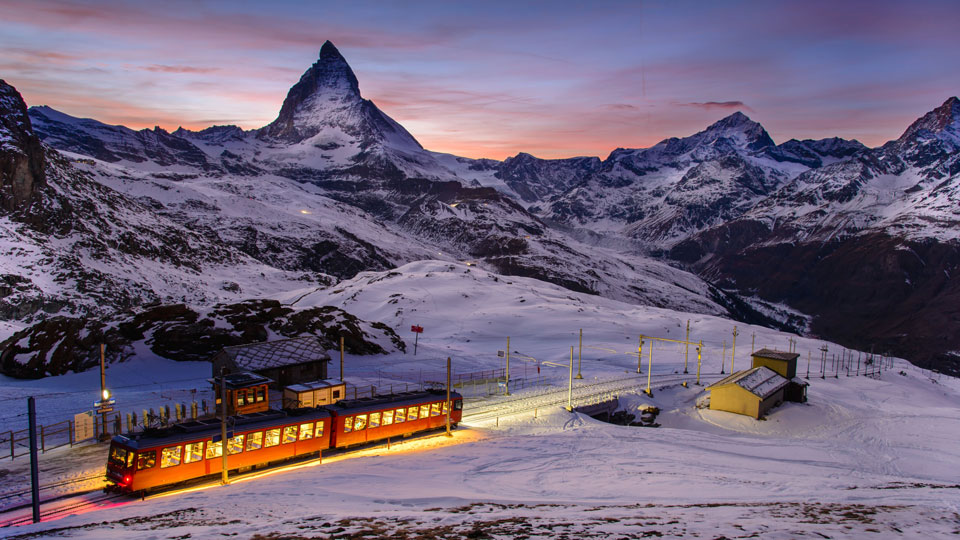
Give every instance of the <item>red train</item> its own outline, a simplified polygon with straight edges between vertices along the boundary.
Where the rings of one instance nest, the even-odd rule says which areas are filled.
[[[444,427],[449,412],[452,427],[462,420],[462,396],[451,392],[452,411],[446,411],[446,392],[425,391],[404,393],[345,401],[321,407],[286,410],[273,410],[233,417],[232,433],[227,442],[229,470],[245,470],[311,454],[320,455],[321,451],[330,448],[342,448]],[[126,492],[144,492],[221,472],[221,442],[212,442],[220,433],[220,420],[212,419],[187,422],[166,428],[129,436],[118,435],[113,438],[109,451],[106,476],[111,488]]]

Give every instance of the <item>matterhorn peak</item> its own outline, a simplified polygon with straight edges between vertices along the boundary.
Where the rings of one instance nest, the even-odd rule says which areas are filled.
[[[897,142],[903,143],[926,133],[937,135],[947,132],[956,135],[960,135],[960,100],[956,97],[950,97],[940,106],[924,115],[909,126]]]
[[[357,78],[343,56],[329,39],[321,48],[318,60],[303,74],[298,82],[289,90],[276,120],[262,129],[265,135],[295,142],[311,136],[309,123],[326,109],[355,105],[362,101]]]

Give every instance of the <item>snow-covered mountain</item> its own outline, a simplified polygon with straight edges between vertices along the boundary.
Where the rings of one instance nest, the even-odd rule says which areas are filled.
[[[890,240],[875,245],[903,246],[902,238],[937,247],[920,258],[948,252],[956,242],[957,109],[955,98],[916,122],[897,140],[874,150],[844,139],[790,140],[777,145],[763,127],[739,111],[690,136],[667,139],[647,149],[616,149],[606,158],[541,159],[523,153],[502,162],[464,158],[425,150],[406,130],[361,95],[358,79],[339,51],[327,41],[317,61],[290,90],[275,121],[249,132],[234,126],[216,126],[200,131],[134,130],[65,115],[47,107],[30,108],[30,118],[41,140],[63,152],[77,171],[143,205],[170,222],[281,271],[321,273],[344,279],[364,270],[385,270],[418,260],[470,261],[495,272],[539,278],[577,291],[653,305],[749,318],[758,314],[739,298],[648,255],[669,257],[731,290],[765,303],[784,302],[816,316],[814,330],[835,339],[877,342],[886,333],[862,331],[869,323],[848,313],[876,314],[853,300],[849,309],[837,309],[835,299],[790,288],[803,280],[769,262],[786,254],[806,262],[800,277],[829,273],[840,287],[849,274],[840,267],[826,266],[827,248],[842,240],[871,236]],[[932,274],[949,275],[952,266],[922,259]],[[960,337],[955,344],[919,347],[940,354],[960,349]],[[838,332],[830,322],[834,315],[850,323],[850,331]],[[908,301],[889,311],[911,312]],[[869,254],[889,258],[888,250],[878,249]]]

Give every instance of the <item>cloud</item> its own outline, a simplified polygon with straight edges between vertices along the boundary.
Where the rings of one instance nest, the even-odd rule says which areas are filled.
[[[148,66],[143,66],[139,68],[151,72],[174,73],[212,73],[220,70],[220,68],[207,68],[179,65],[161,65],[155,64]]]
[[[718,109],[722,110],[743,109],[752,112],[752,109],[746,105],[741,101],[709,101],[705,102],[694,102],[682,103],[681,106],[700,108],[706,110],[713,110]]]

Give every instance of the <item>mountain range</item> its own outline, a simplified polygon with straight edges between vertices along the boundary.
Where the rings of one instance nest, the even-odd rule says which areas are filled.
[[[777,145],[762,126],[737,112],[688,137],[667,139],[646,149],[616,149],[608,156],[545,160],[523,153],[502,161],[466,158],[425,150],[410,133],[360,94],[358,79],[336,47],[326,41],[317,60],[291,88],[275,121],[257,130],[220,125],[197,131],[134,130],[70,116],[45,106],[27,108],[14,88],[0,86],[0,224],[4,265],[0,270],[0,317],[19,331],[2,344],[4,369],[47,354],[29,345],[38,323],[57,317],[115,317],[154,303],[178,303],[198,307],[276,297],[285,291],[311,286],[326,287],[364,271],[389,270],[417,260],[437,259],[477,265],[503,275],[534,277],[573,290],[636,303],[711,314],[813,334],[862,349],[874,347],[944,371],[960,372],[960,321],[957,286],[960,153],[960,106],[954,97],[910,125],[901,137],[875,149],[847,139],[791,140]]]

